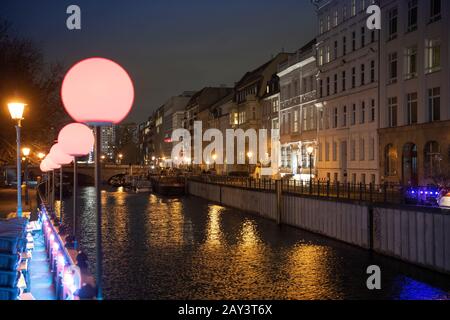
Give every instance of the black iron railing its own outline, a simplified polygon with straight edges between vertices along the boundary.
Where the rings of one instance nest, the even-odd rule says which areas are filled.
[[[282,193],[293,194],[330,199],[344,200],[384,204],[402,204],[417,205],[431,207],[437,207],[437,200],[440,194],[435,187],[432,192],[429,187],[418,187],[414,188],[391,184],[374,184],[352,183],[345,183],[325,181],[308,181],[290,180],[286,179],[281,181]],[[203,175],[189,178],[192,180],[203,182],[237,187],[255,190],[276,192],[276,180],[270,179],[255,179],[248,177],[238,177],[207,175]]]

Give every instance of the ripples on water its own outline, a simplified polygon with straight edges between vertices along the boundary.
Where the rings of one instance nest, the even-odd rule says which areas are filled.
[[[273,222],[216,205],[197,198],[167,199],[147,194],[132,194],[119,190],[102,193],[103,214],[104,284],[105,299],[443,299],[449,297],[449,278],[432,273],[389,259],[374,255],[367,251],[289,227],[279,227]],[[81,247],[89,255],[92,271],[95,267],[95,192],[94,188],[83,188],[80,193],[79,229]],[[374,264],[379,265],[383,273],[382,291],[372,292],[366,289],[366,267]],[[69,225],[71,221],[71,200],[65,203],[65,219]]]

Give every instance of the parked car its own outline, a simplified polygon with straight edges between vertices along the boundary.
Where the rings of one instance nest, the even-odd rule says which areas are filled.
[[[450,193],[445,193],[438,201],[438,203],[440,208],[450,210]]]

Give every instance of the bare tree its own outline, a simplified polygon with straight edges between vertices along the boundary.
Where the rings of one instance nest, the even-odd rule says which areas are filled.
[[[63,67],[59,64],[46,65],[42,51],[33,41],[12,35],[11,24],[4,20],[0,19],[0,128],[0,164],[14,161],[15,145],[15,136],[13,124],[9,116],[7,108],[7,102],[13,99],[20,99],[26,102],[28,106],[24,115],[23,136],[23,142],[31,147],[36,151],[44,151],[48,149],[54,140],[59,129],[65,124],[69,122],[69,118],[63,110],[59,93],[63,76]]]

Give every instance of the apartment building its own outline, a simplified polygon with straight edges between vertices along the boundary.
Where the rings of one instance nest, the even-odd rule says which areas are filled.
[[[200,155],[200,150],[195,150],[194,145],[195,128],[194,126],[195,122],[202,122],[202,130],[201,134],[203,135],[205,128],[208,124],[210,111],[213,105],[227,96],[234,90],[232,88],[228,88],[223,86],[224,87],[206,87],[192,96],[185,109],[185,118],[183,122],[183,127],[189,131],[192,139],[191,144],[192,149],[191,151],[191,155],[181,155],[179,156],[192,161],[195,159],[195,151]],[[208,165],[206,162],[211,162],[211,160],[203,159],[203,165],[192,166],[197,170],[203,170],[207,169]],[[201,151],[203,155],[203,148],[207,145],[203,142]]]
[[[315,173],[310,172],[315,167],[318,142],[316,96],[316,80],[317,72],[315,49],[316,42],[314,39],[289,57],[288,61],[280,65],[278,75],[280,79],[280,106],[279,110],[281,147],[280,171],[282,175],[287,174],[305,181],[315,177]],[[312,154],[308,154],[308,150],[313,150]]]
[[[318,178],[334,181],[357,183],[376,183],[380,181],[377,131],[379,127],[379,98],[378,84],[379,32],[375,30],[369,30],[366,26],[367,16],[366,11],[367,7],[376,1],[364,0],[318,0],[312,2],[316,5],[319,24],[319,33],[316,46],[317,54],[318,75],[317,79],[318,145],[317,174]]]
[[[380,143],[379,147],[381,171],[384,181],[391,183],[400,183],[404,185],[426,185],[432,183],[448,183],[450,176],[450,110],[449,106],[450,78],[449,71],[450,67],[449,36],[450,2],[438,0],[382,0],[381,4],[383,24],[381,46],[381,67],[380,89],[381,93],[380,128]]]
[[[254,70],[247,72],[236,84],[234,90],[236,107],[232,112],[232,116],[236,127],[245,131],[249,129],[257,130],[263,128],[263,121],[262,114],[264,101],[267,97],[267,87],[272,82],[278,71],[278,65],[286,61],[289,55],[288,53],[279,53],[279,54]],[[249,154],[257,158],[258,154],[258,150],[239,150],[240,154],[235,154],[235,157],[244,158],[248,159]],[[238,171],[254,173],[257,167],[256,165],[236,165],[234,170]]]

